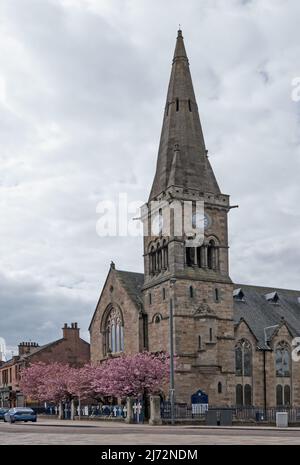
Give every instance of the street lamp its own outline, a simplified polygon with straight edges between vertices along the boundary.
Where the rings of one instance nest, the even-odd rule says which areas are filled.
[[[170,355],[170,390],[169,394],[171,410],[171,424],[174,425],[175,421],[175,392],[174,369],[174,330],[173,326],[174,304],[174,294],[170,293],[169,316],[169,321]],[[170,288],[172,291],[176,282],[176,278],[170,278]]]
[[[264,333],[264,337],[265,347],[263,351],[263,382],[264,402],[264,406],[265,416],[266,418],[267,400],[267,383],[266,364],[266,348],[268,345],[267,329],[274,329],[278,327],[280,325],[276,324],[278,325],[274,325],[266,327],[263,328]]]

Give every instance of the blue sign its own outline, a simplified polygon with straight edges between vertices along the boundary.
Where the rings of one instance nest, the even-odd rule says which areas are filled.
[[[208,395],[204,392],[201,390],[199,390],[191,396],[191,403],[194,404],[208,404]]]

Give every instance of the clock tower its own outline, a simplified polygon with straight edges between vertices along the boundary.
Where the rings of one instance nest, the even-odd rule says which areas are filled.
[[[175,397],[178,402],[191,402],[191,395],[200,389],[209,394],[209,404],[225,405],[234,403],[234,338],[232,282],[229,276],[228,257],[228,239],[227,216],[230,209],[229,196],[221,193],[210,163],[204,140],[187,57],[181,29],[177,38],[164,115],[155,176],[149,198],[143,213],[145,230],[144,241],[144,259],[145,277],[143,290],[144,298],[144,309],[148,319],[147,330],[149,351],[170,351],[169,310],[172,301],[174,317],[173,321],[174,337],[173,342],[176,355],[175,378]]]

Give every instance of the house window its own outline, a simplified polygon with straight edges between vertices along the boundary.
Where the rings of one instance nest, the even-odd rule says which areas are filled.
[[[152,303],[152,296],[150,292],[149,294],[149,305],[153,304]]]
[[[190,298],[193,298],[194,296],[194,290],[192,286],[190,286],[189,289]]]
[[[179,100],[180,99],[176,98],[176,112],[180,111],[179,110]]]
[[[209,330],[209,341],[212,342],[213,342],[213,331],[211,327]]]
[[[290,352],[288,344],[286,342],[282,341],[277,345],[275,354],[276,358],[276,376],[279,377],[289,377],[290,375]]]
[[[167,299],[166,298],[166,291],[164,287],[162,291],[164,292],[162,292],[163,294],[163,300]]]
[[[124,351],[124,330],[123,319],[120,310],[113,308],[109,313],[106,320],[105,329],[105,353],[118,353]]]
[[[235,348],[235,353],[236,375],[238,376],[252,376],[252,351],[251,344],[245,339],[241,339],[237,344]]]
[[[220,381],[218,384],[218,393],[221,394],[222,392],[222,384]]]

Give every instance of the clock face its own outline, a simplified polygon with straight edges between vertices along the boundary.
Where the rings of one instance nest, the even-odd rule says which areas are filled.
[[[212,222],[212,221],[209,215],[205,213],[204,216],[204,217],[199,215],[193,214],[193,220],[192,218],[193,226],[199,229],[203,227],[203,225],[205,230],[209,228],[211,226]]]
[[[204,229],[208,229],[211,225],[212,222],[211,219],[208,214],[205,214],[204,217]]]

